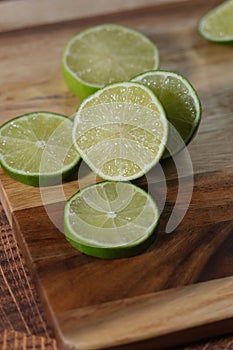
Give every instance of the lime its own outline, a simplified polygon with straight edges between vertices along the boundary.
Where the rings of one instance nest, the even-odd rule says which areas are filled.
[[[159,71],[152,71],[144,73],[134,78],[133,81],[139,82],[150,88],[156,95],[162,104],[166,112],[169,123],[169,133],[168,137],[167,148],[162,158],[166,158],[179,152],[186,145],[190,142],[198,128],[201,116],[201,106],[200,101],[196,92],[188,80],[179,74],[173,72],[157,70]]]
[[[134,76],[144,71],[152,69],[157,69],[159,64],[159,57],[158,50],[154,43],[144,35],[134,30],[119,25],[111,24],[105,24],[92,27],[81,32],[72,38],[65,47],[62,60],[62,68],[64,79],[71,91],[80,98],[83,99],[95,91],[109,83],[124,81],[128,81]]]
[[[159,211],[153,199],[142,189],[130,183],[114,182],[103,182],[83,188],[69,199],[66,205],[64,215],[64,221],[65,233],[68,241],[77,249],[89,255],[104,258],[113,258],[128,257],[140,253],[150,245],[155,237],[155,229],[159,220]]]
[[[17,117],[3,124],[0,129],[0,158],[2,168],[12,177],[17,180],[29,185],[38,186],[52,185],[58,183],[64,178],[70,174],[75,166],[78,162],[80,157],[75,149],[72,145],[72,121],[65,116],[48,112],[35,112]]]
[[[75,146],[83,159],[92,170],[102,178],[107,180],[126,181],[137,178],[143,175],[157,163],[161,157],[164,151],[167,138],[168,128],[168,124],[163,107],[154,94],[144,85],[132,82],[116,83],[99,90],[83,101],[78,110],[74,118],[73,138]]]
[[[199,22],[198,28],[201,35],[206,39],[215,42],[233,42],[233,0],[228,0],[219,5],[213,9],[203,16]]]

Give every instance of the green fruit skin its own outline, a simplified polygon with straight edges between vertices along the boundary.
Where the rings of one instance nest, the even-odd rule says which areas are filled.
[[[198,25],[198,32],[201,37],[206,40],[213,43],[225,46],[232,46],[233,44],[233,39],[215,38],[208,36],[202,29],[201,23],[202,19],[201,19]]]
[[[79,159],[76,164],[70,169],[69,170],[59,174],[53,175],[29,175],[31,174],[24,175],[17,173],[13,172],[2,163],[0,164],[1,166],[8,175],[12,178],[24,184],[36,187],[43,187],[57,185],[62,183],[63,181],[74,173],[79,162]]]
[[[62,65],[62,72],[64,80],[68,87],[71,92],[75,95],[81,100],[85,99],[87,97],[97,91],[100,88],[96,87],[88,86],[84,84],[80,81],[73,77],[73,75],[65,69],[64,65]]]
[[[190,132],[189,137],[188,137],[184,140],[184,146],[179,149],[175,152],[171,154],[169,150],[165,147],[161,160],[164,160],[172,158],[174,156],[179,153],[192,141],[196,134],[198,130],[201,121],[202,111],[202,105],[199,96],[197,92],[189,80],[184,76],[178,73],[169,71],[167,70],[162,70],[158,69],[156,70],[151,70],[147,72],[142,73],[131,79],[131,81],[133,81],[138,82],[137,78],[144,75],[146,73],[152,73],[150,74],[157,73],[155,74],[164,73],[174,73],[178,76],[180,77],[187,82],[187,84],[191,86],[193,92],[196,97],[196,100],[199,106],[199,114],[197,119],[195,122],[192,132]],[[160,101],[164,109],[167,116],[168,121],[176,128],[176,127],[169,118],[166,109],[166,107],[162,101]],[[157,97],[156,92],[156,91],[145,84],[143,84],[143,85],[148,87]],[[168,139],[169,137],[169,131],[168,133]]]
[[[233,42],[233,38],[231,35],[231,38],[227,38],[227,39],[223,37],[221,38],[213,37],[205,32],[202,28],[203,21],[204,22],[207,18],[207,21],[209,16],[210,16],[221,8],[225,7],[226,4],[229,3],[233,0],[225,0],[219,5],[214,8],[201,17],[198,23],[197,28],[199,33],[204,39],[213,43],[219,44],[222,45],[227,45],[232,46]]]
[[[98,247],[87,245],[80,241],[69,232],[66,222],[66,220],[64,224],[64,228],[67,240],[73,247],[81,252],[91,256],[99,258],[108,259],[125,258],[134,256],[144,252],[155,240],[157,236],[157,228],[159,223],[159,219],[150,236],[140,243],[139,244],[135,243],[130,246],[109,248],[105,247]]]

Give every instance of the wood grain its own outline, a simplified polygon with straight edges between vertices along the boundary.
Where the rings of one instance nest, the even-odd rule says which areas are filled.
[[[148,349],[160,348],[162,347],[173,346],[180,342],[180,339],[175,340],[174,336],[169,339],[166,334],[180,333],[180,338],[182,330],[210,324],[215,322],[218,326],[215,331],[218,332],[220,323],[218,321],[229,319],[230,321],[225,328],[226,331],[232,330],[233,320],[232,316],[233,312],[233,306],[232,302],[233,292],[233,277],[227,279],[208,282],[185,288],[178,288],[161,293],[154,294],[116,301],[87,308],[68,311],[64,313],[58,314],[58,319],[63,326],[63,333],[66,340],[66,349],[72,349],[74,343],[81,350],[92,349],[115,348],[124,348],[123,344],[127,344],[126,348],[134,349],[143,348],[142,340],[146,340]],[[168,339],[161,342],[161,339],[165,334]],[[129,343],[134,343],[130,347]],[[189,316],[191,311],[192,317]],[[114,345],[112,341],[114,338]]]
[[[45,287],[52,308],[55,312],[93,305],[120,299],[128,298],[195,283],[201,280],[209,280],[233,275],[232,234],[232,210],[233,204],[232,191],[233,185],[229,186],[225,175],[210,175],[207,183],[204,175],[196,177],[193,199],[188,212],[180,225],[172,235],[163,234],[165,226],[176,198],[176,181],[171,181],[168,188],[167,204],[163,212],[156,242],[143,254],[131,259],[124,259],[107,261],[86,256],[80,253],[66,243],[65,237],[55,226],[51,226],[51,221],[46,212],[53,214],[62,227],[64,202],[53,204],[46,208],[38,207],[14,212],[14,225],[18,227],[16,234],[21,234],[29,247],[43,286]],[[215,198],[220,194],[214,186],[222,184],[224,179],[226,188],[225,193],[222,185],[221,210],[220,209],[220,201]],[[58,290],[62,290],[69,297],[61,299]],[[215,258],[222,254],[221,264]],[[206,194],[203,198],[199,197],[201,192]],[[34,226],[29,224],[34,217]],[[208,204],[205,202],[208,196]],[[232,180],[229,175],[228,181]],[[229,252],[225,251],[228,246]],[[211,260],[213,265],[209,266]],[[21,242],[22,237],[18,236]]]
[[[66,0],[66,3],[62,0],[46,0],[34,1],[32,2],[28,0],[11,0],[11,1],[0,2],[0,32],[39,25],[48,24],[80,18],[91,17],[102,14],[106,14],[115,12],[128,11],[137,8],[143,8],[146,6],[154,5],[154,0],[116,0],[112,1],[104,0],[98,0],[98,2],[91,0],[79,0],[79,2],[72,0]],[[175,1],[177,0],[156,0],[156,3],[162,3]],[[18,16],[14,16],[16,12]]]
[[[0,348],[3,350],[17,350],[21,349],[26,350],[32,349],[43,350],[57,350],[57,346],[50,329],[44,317],[36,291],[31,281],[29,272],[22,256],[17,246],[14,235],[0,204],[0,257],[2,270],[5,275],[6,284],[1,277],[3,272],[0,272],[1,283],[0,296],[1,303],[0,312]],[[193,344],[178,350],[217,350],[221,349],[228,350],[232,350],[233,346],[233,336],[228,336],[210,340],[206,343]],[[29,333],[25,333],[25,321],[29,329]],[[10,288],[12,293],[6,293]],[[14,307],[16,300],[18,307]],[[21,321],[23,316],[24,322]],[[145,343],[143,348],[145,350]]]
[[[143,31],[156,42],[161,53],[161,68],[175,70],[188,77],[199,93],[203,107],[203,117],[199,132],[189,147],[193,169],[193,175],[183,153],[173,162],[168,160],[135,183],[148,189],[161,206],[166,197],[166,205],[163,212],[156,242],[144,253],[133,258],[107,261],[85,256],[70,246],[62,233],[63,210],[66,199],[81,186],[97,181],[87,168],[78,173],[80,181],[74,180],[68,183],[41,191],[18,183],[1,172],[1,197],[40,292],[51,323],[56,331],[61,349],[95,349],[131,346],[136,349],[170,346],[213,334],[223,333],[233,328],[232,291],[233,261],[233,180],[232,95],[233,77],[229,72],[233,71],[232,47],[208,43],[199,36],[196,29],[197,22],[201,15],[220,1],[214,0],[206,2],[199,0],[156,5],[152,8],[128,13],[115,14],[31,29],[5,33],[0,36],[1,57],[0,68],[5,90],[1,93],[0,117],[2,122],[16,115],[38,109],[47,110],[70,115],[76,110],[79,101],[68,92],[60,74],[60,59],[64,44],[74,33],[91,25],[111,21]],[[194,179],[193,197],[187,212],[181,223],[170,236],[164,233],[169,218],[177,200],[178,186],[182,177],[180,204],[185,205]],[[180,164],[179,177],[174,162]],[[167,182],[162,181],[164,172]]]

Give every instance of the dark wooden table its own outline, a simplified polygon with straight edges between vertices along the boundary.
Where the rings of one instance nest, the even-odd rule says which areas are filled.
[[[0,238],[0,350],[57,350],[57,346],[52,329],[49,326],[44,314],[43,310],[30,274],[20,250],[19,249],[13,232],[9,224],[4,211],[0,202],[0,225],[1,229]],[[178,348],[181,350],[233,350],[233,334],[225,337],[221,337],[189,345],[184,348]]]

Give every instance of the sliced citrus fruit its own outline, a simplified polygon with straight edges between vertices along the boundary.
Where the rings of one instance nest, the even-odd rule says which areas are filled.
[[[72,38],[65,47],[62,60],[62,68],[64,79],[71,91],[80,98],[83,99],[98,89],[110,83],[130,80],[134,76],[144,71],[151,69],[157,69],[159,64],[159,55],[158,50],[153,42],[140,32],[115,24],[105,24],[92,27],[81,32]]]
[[[113,258],[128,257],[140,253],[150,245],[155,237],[155,229],[159,220],[159,212],[157,207],[150,195],[140,188],[129,183],[115,182],[103,182],[83,188],[69,199],[66,205],[64,215],[64,226],[67,239],[75,248],[89,255],[104,258]]]
[[[30,185],[37,186],[43,186],[55,184],[70,174],[78,162],[80,157],[76,150],[72,145],[72,121],[65,116],[48,112],[35,112],[17,117],[5,123],[0,129],[0,144],[1,166],[10,176],[17,180]]]
[[[144,73],[134,78],[133,81],[139,82],[150,88],[156,95],[162,104],[166,112],[169,123],[169,132],[166,150],[163,155],[164,159],[177,153],[190,142],[198,128],[201,116],[201,104],[196,92],[188,80],[179,74],[172,72],[159,70],[157,71],[152,71]]]
[[[168,124],[163,107],[154,94],[146,87],[141,84],[130,82],[124,83],[116,83],[99,90],[83,101],[78,110],[74,118],[73,138],[75,146],[83,159],[95,173],[104,179],[108,180],[125,181],[135,179],[143,175],[159,161],[164,151],[167,138],[168,128]]]
[[[203,16],[199,22],[198,28],[201,35],[206,39],[215,42],[233,42],[233,0],[228,0],[219,5],[213,9]]]

